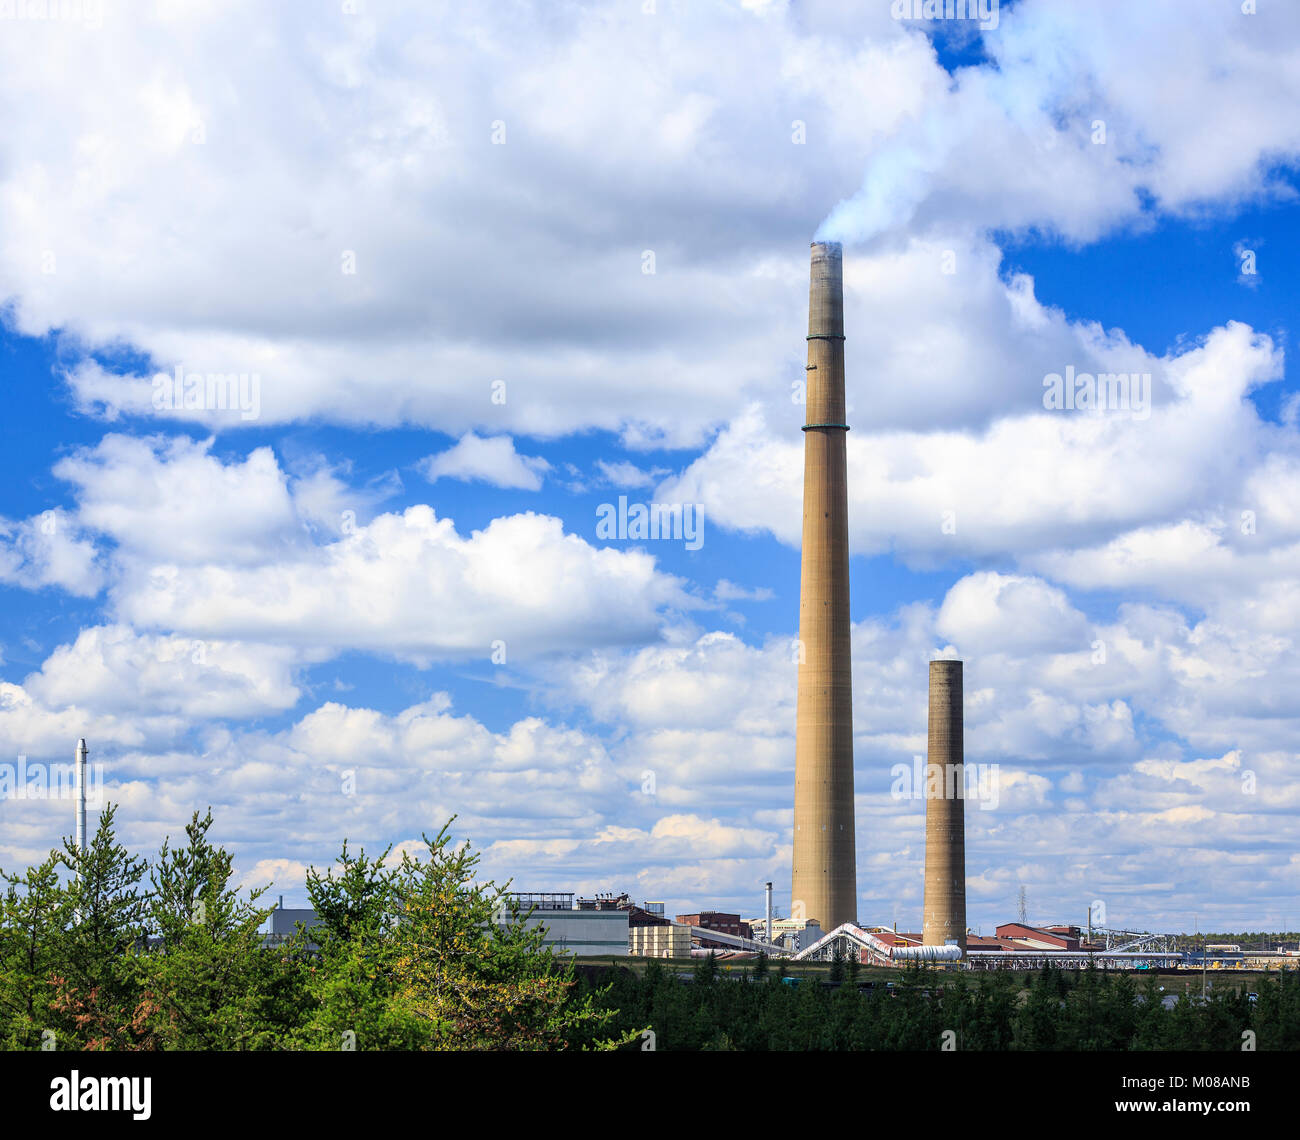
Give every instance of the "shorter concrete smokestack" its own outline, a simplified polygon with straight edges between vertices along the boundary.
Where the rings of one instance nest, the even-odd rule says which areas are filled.
[[[926,946],[954,943],[966,951],[965,865],[964,860],[964,767],[963,666],[961,661],[937,660],[929,664],[928,755],[926,790],[926,837],[923,917],[923,942]]]

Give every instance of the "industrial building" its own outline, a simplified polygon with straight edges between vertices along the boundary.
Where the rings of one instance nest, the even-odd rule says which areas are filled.
[[[983,949],[1008,949],[1083,951],[1100,952],[1105,950],[1105,942],[1089,942],[1080,927],[1074,926],[1060,926],[1036,927],[1017,922],[998,925],[993,938],[978,938],[971,936],[972,948],[977,941]]]
[[[709,951],[727,955],[752,955],[760,951],[772,952],[776,949],[755,938],[750,924],[737,913],[710,911],[678,915],[676,921],[666,918],[664,902],[633,903],[627,893],[602,893],[584,899],[569,892],[512,892],[510,896],[523,914],[529,912],[528,924],[546,927],[546,945],[558,953],[589,956],[620,955],[683,958]],[[821,936],[818,925],[786,920],[785,935],[791,952]]]
[[[754,937],[749,923],[742,921],[739,914],[711,911],[694,914],[678,915],[675,921],[680,925],[706,930],[748,939]],[[710,946],[723,947],[724,943],[705,939],[700,941],[700,945],[706,947]]]
[[[1189,950],[1183,954],[1184,963],[1194,969],[1219,970],[1240,970],[1263,971],[1300,968],[1300,952],[1279,947],[1273,950],[1261,949],[1244,949],[1238,945],[1230,947],[1222,944],[1208,944],[1203,951]]]
[[[263,947],[272,947],[282,944],[294,936],[300,923],[308,931],[318,923],[317,912],[311,908],[285,908],[283,904],[283,895],[280,894],[277,905],[268,918],[269,931],[263,938]],[[316,949],[314,943],[308,942],[307,949]]]
[[[825,932],[818,922],[789,918],[774,918],[772,922],[772,935],[769,939],[767,932],[767,923],[765,918],[754,918],[748,922],[756,941],[770,943],[774,946],[793,952],[806,948],[822,938]]]
[[[1106,950],[1102,942],[1090,943],[1083,938],[1080,928],[1066,926],[1034,927],[1019,923],[1008,923],[997,927],[995,936],[980,936],[971,932],[965,932],[965,948],[972,951],[977,950],[1033,951],[1042,950],[1100,952]],[[922,933],[901,932],[887,929],[872,928],[872,933],[883,942],[892,946],[916,946],[929,944]]]
[[[629,952],[636,956],[660,958],[690,958],[692,949],[692,928],[669,920],[664,913],[665,908],[663,902],[647,902],[638,907],[629,905]]]
[[[627,897],[599,896],[589,899],[576,899],[572,893],[512,892],[510,896],[527,916],[524,920],[526,926],[544,928],[544,946],[554,953],[578,956],[627,955],[629,951],[629,910],[620,904]]]
[[[661,924],[629,927],[629,952],[635,956],[659,958],[687,958],[691,956],[692,944],[692,933],[690,928],[666,921]]]

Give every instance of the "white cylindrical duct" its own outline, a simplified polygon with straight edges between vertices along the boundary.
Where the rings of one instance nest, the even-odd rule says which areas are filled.
[[[891,959],[907,961],[913,960],[928,961],[959,961],[963,955],[961,947],[957,945],[920,945],[918,946],[896,946],[892,948],[890,955]]]

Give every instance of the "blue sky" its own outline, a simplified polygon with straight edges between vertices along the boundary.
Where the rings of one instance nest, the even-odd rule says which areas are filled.
[[[968,810],[969,911],[977,927],[1011,918],[1023,883],[1034,919],[1070,921],[1101,899],[1119,926],[1295,926],[1300,512],[1299,386],[1289,357],[1297,279],[1297,15],[1098,3],[1085,16],[1022,0],[984,32],[892,17],[889,5],[520,5],[512,18],[373,3],[356,15],[229,8],[157,19],[109,4],[98,27],[20,21],[3,47],[13,132],[0,146],[4,485],[0,520],[0,751],[50,762],[87,736],[130,845],[149,850],[209,803],[242,875],[298,902],[305,865],[326,863],[340,844],[407,845],[454,813],[492,875],[531,890],[622,890],[678,908],[760,911],[763,880],[789,890],[802,409],[789,396],[803,371],[808,241],[821,225],[845,243],[860,919],[916,925],[920,913],[921,805],[889,795],[892,769],[924,751],[925,661],[942,653],[967,661],[967,757],[999,768],[999,801]],[[1048,410],[1042,379],[1065,370],[1151,374],[1150,416]],[[704,543],[604,541],[595,531],[599,506],[631,501],[702,504]],[[0,800],[0,867],[36,860],[69,827],[67,803]],[[256,374],[256,416],[207,404],[177,413],[153,405],[154,375]],[[98,82],[60,86],[35,61],[50,57]]]

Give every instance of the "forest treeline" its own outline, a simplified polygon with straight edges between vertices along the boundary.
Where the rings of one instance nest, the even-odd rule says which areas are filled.
[[[1045,1051],[1176,1050],[1215,1051],[1300,1049],[1300,975],[1293,971],[1261,979],[1256,997],[1234,989],[1184,997],[1166,1007],[1159,977],[1096,970],[1024,972],[994,971],[973,975],[918,968],[900,972],[895,985],[858,986],[847,969],[843,983],[825,983],[813,977],[784,980],[770,965],[740,976],[723,976],[714,962],[705,958],[695,967],[688,985],[668,966],[652,960],[641,977],[615,967],[591,982],[583,981],[598,1008],[617,1012],[606,1028],[632,1032],[638,1025],[651,1027],[656,1050],[886,1050]]]

